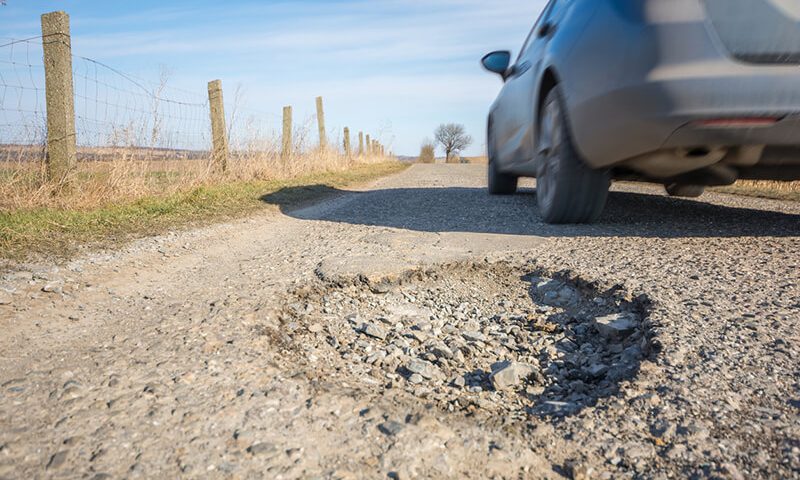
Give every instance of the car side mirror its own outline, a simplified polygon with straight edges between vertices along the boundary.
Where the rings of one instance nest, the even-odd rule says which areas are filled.
[[[484,56],[481,61],[484,68],[489,71],[498,74],[505,79],[511,62],[511,55],[510,51],[495,51]]]

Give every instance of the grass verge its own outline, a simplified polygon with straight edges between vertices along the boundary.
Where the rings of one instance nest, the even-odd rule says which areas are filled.
[[[100,247],[111,246],[134,238],[162,233],[173,228],[210,223],[217,220],[242,216],[248,213],[278,206],[285,208],[298,207],[333,194],[337,189],[365,182],[403,170],[408,166],[395,162],[357,166],[347,170],[306,175],[287,180],[257,181],[236,181],[199,187],[189,190],[162,196],[148,196],[133,201],[85,210],[76,210],[48,208],[24,209],[0,212],[0,259],[19,260],[35,256],[66,258],[74,254],[80,244]]]
[[[741,180],[733,185],[724,187],[715,187],[711,190],[718,192],[746,196],[783,200],[796,201],[800,201],[800,182],[755,181]]]

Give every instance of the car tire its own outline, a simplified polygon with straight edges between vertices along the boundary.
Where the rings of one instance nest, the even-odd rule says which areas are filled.
[[[487,134],[488,164],[488,189],[490,194],[495,195],[508,195],[516,193],[518,186],[518,177],[516,176],[500,172],[497,167],[497,160],[491,123],[490,123]]]
[[[593,169],[586,165],[574,146],[569,129],[564,103],[558,85],[548,93],[541,111],[537,139],[537,197],[539,209],[545,222],[554,224],[591,223],[598,219],[606,204],[610,183],[609,171]]]
[[[671,184],[666,184],[665,188],[668,195],[673,197],[696,198],[700,197],[705,191],[705,186],[701,185],[690,185],[673,183]]]

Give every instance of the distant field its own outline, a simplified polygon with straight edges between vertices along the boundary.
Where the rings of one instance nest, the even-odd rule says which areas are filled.
[[[162,160],[197,160],[207,158],[209,152],[197,150],[184,150],[160,148],[128,147],[77,147],[77,161],[86,162],[90,161],[101,162],[106,162],[118,160],[122,158],[126,159],[155,161]],[[43,161],[45,157],[45,151],[44,146],[36,145],[6,145],[0,145],[0,165],[23,163],[37,163]]]
[[[473,164],[481,164],[485,165],[488,164],[488,157],[484,156],[478,156],[474,157],[462,157],[462,161],[466,163]]]

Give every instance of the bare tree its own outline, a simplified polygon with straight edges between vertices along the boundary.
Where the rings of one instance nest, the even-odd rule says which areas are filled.
[[[463,125],[451,123],[452,124],[443,124],[438,127],[435,132],[436,141],[440,144],[445,151],[446,157],[446,161],[450,162],[453,155],[462,151],[472,143],[472,137],[466,134],[465,128]]]

